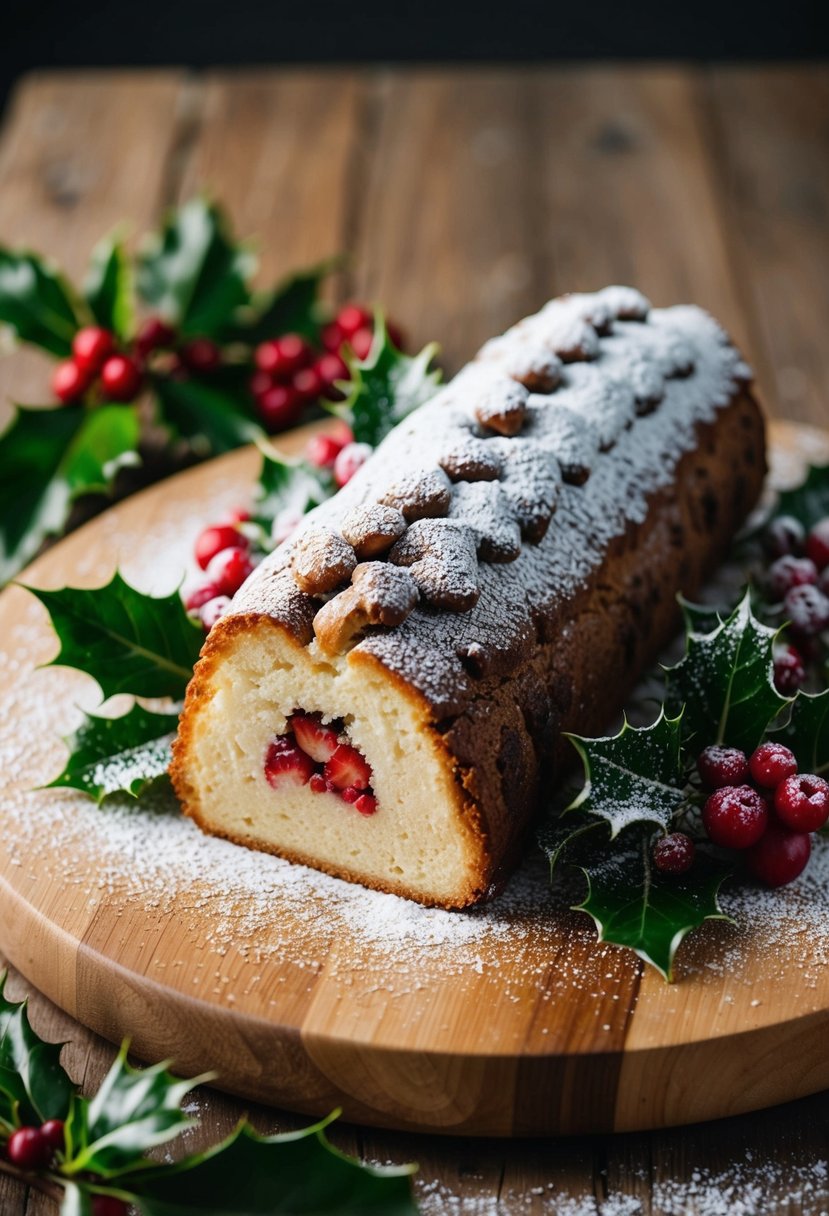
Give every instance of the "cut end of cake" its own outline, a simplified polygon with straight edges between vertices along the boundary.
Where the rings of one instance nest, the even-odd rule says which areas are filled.
[[[313,646],[301,647],[285,629],[264,616],[257,618],[233,618],[214,627],[192,682],[170,773],[185,810],[205,830],[381,890],[400,893],[430,905],[459,908],[480,901],[491,879],[488,851],[475,809],[452,778],[439,733],[428,728],[425,705],[372,658],[357,652],[332,658]]]

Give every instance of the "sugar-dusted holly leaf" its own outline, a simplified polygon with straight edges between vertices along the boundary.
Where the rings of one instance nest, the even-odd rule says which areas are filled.
[[[218,454],[255,441],[263,435],[263,431],[254,418],[249,393],[241,384],[209,384],[193,378],[179,381],[166,376],[156,375],[153,380],[162,419],[176,434],[189,440],[196,448],[203,446],[205,453]]]
[[[299,517],[331,496],[336,487],[330,474],[303,460],[293,460],[286,458],[276,449],[266,442],[260,442],[259,447],[262,454],[262,463],[255,491],[256,506],[255,511],[257,520],[268,528],[275,518],[283,512],[295,513]]]
[[[177,726],[178,714],[151,712],[136,703],[127,713],[115,718],[85,714],[83,723],[73,734],[65,739],[70,753],[65,767],[61,774],[50,783],[50,787],[67,787],[87,793],[100,803],[106,796],[118,792],[137,796],[150,784],[165,774],[171,759],[171,742]]]
[[[171,697],[177,701],[182,698],[203,641],[203,631],[187,614],[177,591],[161,598],[145,594],[132,587],[116,572],[108,584],[94,589],[64,588],[57,590],[28,589],[46,606],[60,642],[60,650],[50,664],[72,667],[84,671],[97,681],[106,698],[121,692],[141,697]]]
[[[775,732],[771,738],[784,742],[795,753],[800,771],[819,774],[829,769],[829,689],[815,696],[799,691],[793,703],[789,720],[780,732]]]
[[[134,407],[127,405],[106,405],[88,413],[77,406],[52,409],[18,408],[9,428],[0,436],[0,586],[18,572],[37,552],[45,537],[61,533],[73,502],[86,493],[108,492],[119,467],[137,462],[136,448],[139,440],[139,421]]]
[[[716,630],[722,622],[722,613],[715,608],[708,605],[697,604],[688,600],[680,594],[677,599],[682,611],[686,632],[698,634],[705,634]]]
[[[684,704],[684,727],[703,746],[720,742],[750,752],[758,745],[770,724],[790,701],[777,692],[773,683],[773,647],[776,631],[761,624],[752,613],[749,591],[729,618],[708,633],[688,632],[684,658],[667,672],[669,690],[676,700]]]
[[[347,420],[357,441],[376,446],[394,426],[414,410],[435,395],[442,376],[439,369],[428,370],[438,349],[436,342],[429,344],[416,356],[410,357],[397,350],[390,341],[382,315],[376,315],[374,341],[366,359],[348,359],[351,380],[341,385],[347,395],[343,401],[328,408]]]
[[[566,858],[571,861],[573,854],[589,848],[592,842],[605,839],[609,831],[609,824],[605,819],[569,814],[553,813],[540,824],[537,834],[538,845],[548,858],[551,877],[560,863]]]
[[[614,837],[623,829],[636,822],[651,822],[667,829],[673,816],[685,800],[682,778],[681,744],[682,716],[670,719],[661,711],[656,721],[648,727],[635,728],[626,721],[616,736],[592,739],[569,735],[583,762],[585,781],[583,788],[567,809],[580,811],[607,820]]]
[[[225,218],[217,207],[201,198],[196,198],[170,213],[160,233],[150,238],[137,261],[137,291],[146,304],[185,335],[217,336],[239,308],[250,301],[246,282],[256,266],[250,250],[235,244],[228,232]]]
[[[69,1177],[93,1173],[104,1179],[112,1179],[124,1174],[152,1168],[154,1164],[143,1157],[146,1151],[170,1140],[194,1123],[181,1109],[181,1102],[188,1092],[208,1077],[181,1080],[171,1076],[164,1063],[142,1069],[133,1069],[126,1061],[127,1044],[124,1044],[96,1094],[90,1099],[76,1095],[66,1122],[66,1158],[62,1171]]]
[[[74,1090],[70,1079],[60,1064],[61,1044],[46,1043],[33,1031],[29,1022],[25,1002],[11,1003],[4,995],[6,975],[4,971],[0,976],[0,1123],[8,1127],[38,1125],[49,1119],[66,1119]]]
[[[311,340],[317,341],[320,327],[320,288],[323,280],[341,265],[342,258],[331,258],[315,266],[296,273],[279,283],[272,291],[258,295],[249,305],[239,310],[233,323],[224,328],[222,336],[225,341],[237,341],[252,345],[288,333],[298,333]]]
[[[784,515],[795,516],[808,530],[829,514],[829,464],[817,466],[811,466],[805,479],[799,486],[780,492],[770,518]]]
[[[327,1120],[301,1131],[268,1137],[259,1135],[245,1122],[225,1141],[209,1150],[136,1179],[136,1203],[143,1216],[302,1216],[362,1216],[365,1212],[383,1216],[417,1216],[410,1182],[411,1166],[381,1168],[365,1166],[337,1151],[324,1136]]]
[[[99,243],[93,251],[84,287],[84,295],[97,324],[113,332],[124,342],[131,337],[134,329],[134,300],[132,267],[123,245],[117,238],[109,237]]]
[[[651,831],[636,827],[600,851],[596,850],[581,866],[588,883],[588,891],[584,900],[575,907],[593,917],[601,941],[628,947],[658,969],[670,982],[675,952],[686,934],[707,919],[728,919],[718,904],[719,889],[729,870],[699,852],[690,871],[680,876],[662,874],[653,867],[651,856]]]
[[[0,247],[0,326],[8,326],[18,341],[38,346],[59,357],[69,356],[72,340],[81,323],[76,303],[68,286],[58,272],[38,256],[27,252],[14,252]]]

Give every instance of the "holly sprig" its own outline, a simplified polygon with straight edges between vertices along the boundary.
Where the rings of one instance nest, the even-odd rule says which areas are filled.
[[[5,973],[0,976],[0,1168],[55,1200],[63,1216],[126,1215],[128,1204],[143,1216],[292,1216],[303,1211],[321,1216],[352,1216],[373,1211],[391,1216],[416,1216],[410,1181],[415,1166],[370,1168],[334,1149],[324,1132],[337,1113],[301,1131],[267,1136],[257,1133],[244,1118],[229,1137],[201,1152],[162,1161],[147,1155],[198,1124],[181,1109],[182,1100],[199,1084],[215,1079],[214,1073],[184,1081],[169,1073],[167,1062],[138,1070],[128,1063],[125,1042],[96,1093],[88,1097],[80,1092],[60,1063],[61,1045],[44,1042],[31,1027],[25,1002],[14,1003],[4,995]]]

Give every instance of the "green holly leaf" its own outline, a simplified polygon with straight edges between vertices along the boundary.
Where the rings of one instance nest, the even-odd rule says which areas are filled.
[[[663,875],[651,864],[651,832],[637,828],[600,852],[594,846],[590,860],[581,866],[589,885],[585,900],[573,907],[591,916],[597,928],[599,940],[627,947],[658,969],[667,980],[671,981],[675,953],[683,938],[707,919],[730,919],[722,911],[718,902],[719,889],[729,870],[699,852],[691,869],[682,876]]]
[[[406,416],[435,395],[443,374],[439,369],[428,370],[438,348],[436,343],[429,344],[416,356],[410,357],[397,350],[390,341],[382,315],[376,315],[374,340],[366,360],[350,358],[348,362],[351,379],[341,385],[347,395],[343,402],[326,407],[348,421],[356,440],[375,446]]]
[[[317,341],[320,327],[320,288],[324,279],[342,264],[342,258],[331,258],[311,268],[295,273],[276,286],[272,291],[260,295],[253,300],[250,305],[239,310],[234,321],[223,330],[222,337],[226,342],[238,341],[253,345],[286,333],[298,333],[310,340]]]
[[[33,1031],[29,1022],[25,1002],[11,1003],[4,995],[6,972],[0,973],[0,1122],[9,1130],[18,1126],[38,1125],[49,1119],[65,1119],[68,1115],[73,1093],[73,1085],[60,1063],[61,1044],[46,1043]]]
[[[677,597],[683,616],[686,633],[705,634],[712,632],[722,624],[722,615],[719,610],[710,606],[693,603],[680,594]]]
[[[127,341],[132,335],[134,329],[133,288],[132,267],[122,243],[115,238],[109,237],[99,243],[93,251],[87,276],[84,285],[84,295],[97,324],[113,332],[123,341]]]
[[[65,739],[70,752],[65,769],[48,787],[66,787],[81,791],[95,798],[98,803],[112,793],[125,793],[138,797],[146,787],[166,774],[171,758],[171,743],[177,726],[178,714],[151,712],[136,703],[127,713],[115,718],[85,714],[83,723],[73,734]]]
[[[759,744],[771,723],[790,701],[778,693],[773,684],[773,644],[778,631],[760,624],[752,612],[749,593],[747,592],[730,617],[708,633],[688,632],[685,657],[667,672],[669,689],[674,698],[685,705],[683,721],[688,733],[705,745],[721,743],[750,752]]]
[[[203,641],[203,631],[187,614],[177,590],[162,598],[148,595],[132,587],[116,572],[108,584],[95,589],[65,588],[54,590],[29,589],[46,607],[60,642],[60,650],[50,664],[72,667],[86,672],[96,680],[106,698],[119,693],[129,693],[135,696],[182,698]]]
[[[280,513],[288,510],[301,516],[330,497],[336,488],[331,475],[303,460],[287,459],[267,443],[261,441],[259,445],[262,456],[262,463],[255,491],[257,521],[267,528]]]
[[[176,434],[189,440],[196,447],[203,446],[208,453],[219,454],[262,438],[263,431],[253,416],[253,408],[247,388],[239,384],[208,384],[194,378],[178,380],[156,375],[153,380],[163,420]]]
[[[61,358],[70,355],[73,338],[81,323],[76,304],[68,286],[59,273],[38,256],[27,252],[16,252],[0,247],[0,326],[8,325],[18,341],[35,345]]]
[[[200,197],[171,212],[159,234],[152,236],[137,260],[137,290],[143,301],[186,336],[218,336],[224,326],[231,321],[237,309],[248,303],[250,298],[246,282],[256,266],[250,251],[234,243],[228,232],[224,217],[218,208]]]
[[[829,464],[818,466],[810,466],[805,480],[797,487],[780,492],[777,501],[769,519],[784,515],[794,516],[809,530],[822,519],[829,515]]]
[[[682,778],[681,740],[682,718],[667,719],[663,711],[650,727],[634,728],[626,721],[616,736],[592,739],[568,735],[583,761],[585,781],[583,788],[567,809],[580,811],[607,820],[613,838],[624,828],[638,821],[652,822],[667,830],[675,813],[685,800]]]
[[[335,1150],[324,1135],[327,1120],[301,1131],[268,1137],[259,1135],[243,1122],[228,1139],[213,1148],[138,1179],[135,1201],[143,1216],[302,1216],[362,1216],[363,1212],[387,1216],[416,1216],[417,1210],[411,1191],[410,1177],[414,1166],[380,1168],[365,1166]]]
[[[34,409],[18,407],[10,426],[0,437],[0,586],[18,572],[37,552],[45,538],[62,532],[74,501],[86,493],[109,493],[119,467],[138,462],[139,421],[134,407],[126,405],[106,405],[88,413],[78,407]]]
[[[125,1042],[96,1094],[91,1100],[76,1094],[66,1124],[66,1156],[62,1170],[69,1177],[91,1172],[105,1179],[112,1179],[128,1173],[153,1168],[154,1163],[143,1157],[146,1151],[170,1140],[195,1123],[181,1111],[180,1105],[186,1094],[208,1077],[183,1080],[172,1077],[163,1063],[143,1069],[132,1069],[126,1061],[127,1047]]]
[[[782,730],[773,734],[771,739],[783,741],[797,756],[799,771],[819,774],[829,769],[829,688],[816,696],[799,691],[793,703],[790,718]]]

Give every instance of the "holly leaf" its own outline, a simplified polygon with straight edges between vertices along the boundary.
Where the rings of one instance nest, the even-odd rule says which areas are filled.
[[[126,405],[106,405],[88,413],[80,408],[36,409],[18,407],[11,424],[0,438],[0,585],[17,573],[37,552],[45,538],[63,531],[73,502],[84,494],[109,492],[119,467],[138,462],[139,421],[134,407]]]
[[[689,631],[686,642],[686,654],[679,663],[667,671],[669,692],[685,706],[683,721],[688,733],[705,744],[723,743],[750,753],[761,741],[770,724],[790,701],[778,693],[773,683],[773,644],[778,631],[760,624],[752,612],[748,591],[730,617],[708,633]]]
[[[122,243],[109,236],[99,243],[93,251],[87,276],[84,285],[84,295],[97,324],[113,332],[124,342],[132,336],[134,325],[132,268]]]
[[[267,528],[282,511],[290,511],[301,516],[330,497],[336,488],[332,477],[304,460],[289,460],[267,443],[259,442],[262,462],[255,492],[257,521]]]
[[[16,252],[0,247],[0,325],[8,325],[18,341],[35,345],[61,358],[70,355],[72,340],[80,325],[77,308],[69,288],[60,274],[37,255],[26,252]]]
[[[366,360],[348,358],[351,379],[339,385],[346,394],[344,401],[326,407],[347,420],[357,441],[375,446],[407,415],[434,396],[442,377],[440,369],[428,369],[438,350],[437,343],[428,344],[417,356],[410,357],[397,350],[390,341],[382,315],[376,315],[374,340]]]
[[[73,1084],[59,1062],[62,1044],[45,1043],[31,1028],[26,1009],[27,1002],[15,1003],[9,1001],[4,994],[6,975],[4,971],[0,976],[0,1121],[9,1129],[19,1126],[39,1125],[49,1119],[66,1119],[74,1090]]]
[[[722,616],[719,610],[710,606],[693,603],[680,594],[677,599],[681,609],[686,632],[690,633],[703,634],[713,632],[722,622]]]
[[[253,346],[285,333],[297,333],[313,341],[318,339],[320,324],[320,288],[323,280],[341,265],[342,258],[331,258],[313,267],[296,273],[284,280],[271,291],[257,296],[249,306],[238,310],[235,320],[223,330],[222,337],[226,342],[239,341]]]
[[[137,1181],[135,1201],[143,1216],[302,1216],[357,1216],[373,1212],[383,1216],[417,1216],[410,1183],[411,1166],[378,1168],[365,1166],[337,1151],[323,1133],[327,1120],[298,1132],[262,1137],[244,1122],[223,1143],[171,1166],[161,1167]]]
[[[660,874],[652,864],[650,833],[637,828],[602,852],[593,852],[590,861],[580,866],[588,882],[587,896],[573,909],[589,914],[597,927],[599,940],[627,947],[659,970],[666,980],[671,981],[675,953],[683,938],[707,919],[729,919],[719,906],[718,891],[729,870],[699,852],[691,869],[682,876]]]
[[[796,487],[780,492],[774,508],[769,518],[774,518],[784,515],[794,516],[808,530],[829,514],[829,464],[818,466],[810,466],[805,480]]]
[[[156,374],[153,381],[164,421],[177,434],[191,441],[196,448],[201,443],[210,453],[219,454],[257,440],[264,434],[252,415],[252,407],[247,390],[240,385],[207,384],[196,379],[178,380]]]
[[[800,771],[819,774],[829,769],[829,688],[820,694],[812,695],[799,691],[794,701],[789,720],[782,730],[773,734],[772,739],[784,741],[797,758]]]
[[[246,281],[256,266],[250,252],[234,243],[228,233],[225,220],[219,209],[202,198],[196,198],[170,213],[160,233],[150,238],[137,262],[137,290],[146,304],[186,336],[218,336],[238,308],[250,302]]]
[[[126,793],[136,797],[150,784],[166,774],[171,758],[171,742],[177,726],[178,717],[176,713],[151,712],[136,703],[127,713],[115,718],[85,714],[83,723],[73,734],[65,739],[70,753],[64,770],[47,788],[62,787],[75,789],[90,795],[99,803],[111,793]]]
[[[146,1151],[170,1140],[195,1123],[181,1111],[181,1102],[188,1092],[209,1077],[180,1080],[171,1075],[163,1063],[142,1069],[132,1069],[126,1061],[127,1047],[125,1042],[94,1098],[89,1099],[76,1094],[66,1124],[66,1157],[62,1170],[69,1177],[91,1172],[106,1180],[125,1174],[154,1167],[144,1156]]]
[[[667,830],[675,813],[685,800],[682,778],[681,742],[682,717],[668,719],[662,710],[653,725],[642,728],[632,727],[626,720],[620,732],[615,736],[592,739],[568,735],[583,761],[585,782],[581,791],[566,809],[577,810],[606,820],[610,826],[611,838],[633,823],[643,821],[654,823]]]
[[[187,614],[177,590],[162,598],[148,595],[130,586],[117,571],[109,583],[96,589],[65,588],[54,590],[29,589],[46,607],[60,642],[59,653],[47,664],[72,667],[84,671],[97,681],[105,698],[122,692],[142,697],[172,697],[175,701],[182,698],[203,641],[202,629]]]

